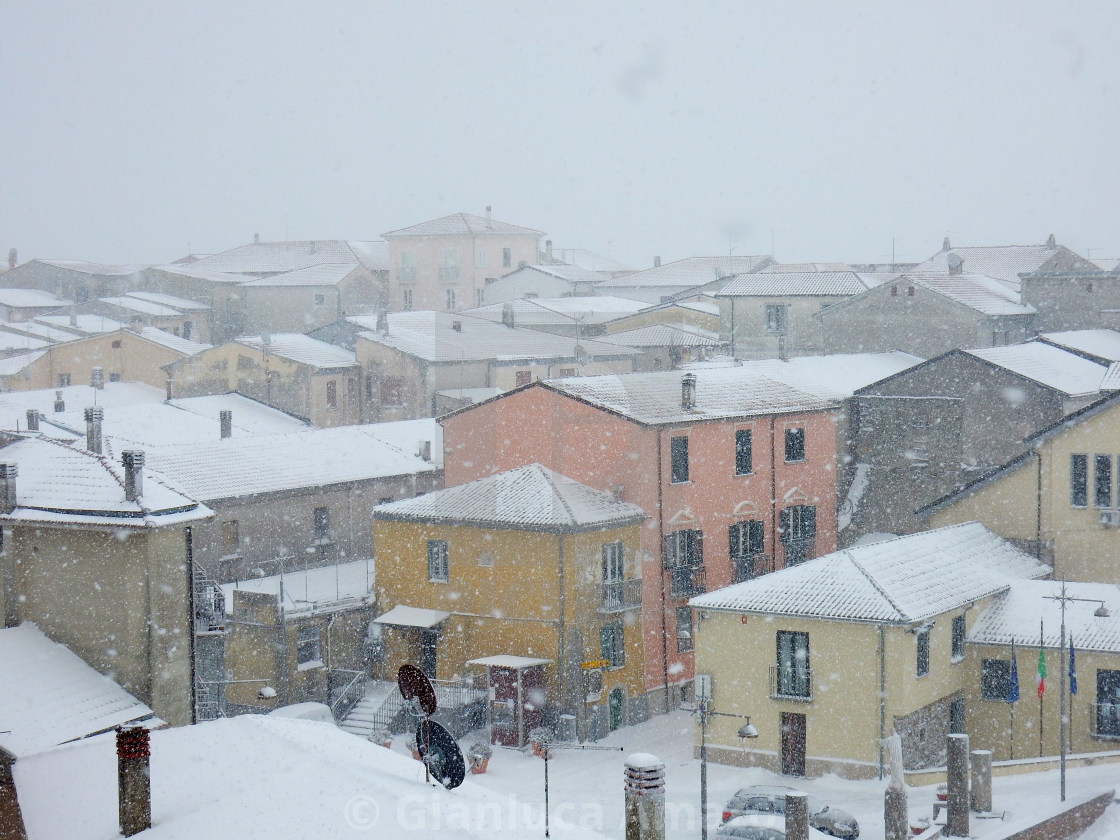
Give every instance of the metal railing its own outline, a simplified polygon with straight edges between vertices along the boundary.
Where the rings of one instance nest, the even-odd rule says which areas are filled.
[[[220,684],[216,690],[214,685],[205,681],[200,678],[196,678],[195,689],[195,695],[196,717],[199,722],[215,720],[223,716],[220,701]]]
[[[692,566],[680,566],[670,567],[669,571],[671,576],[671,596],[676,597],[692,597],[706,592],[705,573],[705,567],[701,564]]]
[[[754,578],[772,571],[770,559],[766,553],[753,553],[731,558],[736,583]]]
[[[437,699],[437,709],[457,709],[485,698],[486,691],[474,687],[472,680],[454,681],[430,680]],[[391,691],[380,705],[372,714],[372,729],[384,728],[392,731],[394,722],[404,709],[404,702],[399,691]],[[414,728],[416,720],[412,720],[410,725]],[[355,704],[361,700],[360,696]]]
[[[606,582],[600,585],[600,594],[598,612],[603,613],[611,613],[640,607],[642,602],[641,579]]]
[[[771,665],[769,669],[770,695],[775,699],[792,699],[802,701],[808,701],[812,699],[812,669],[781,665]]]
[[[815,539],[791,539],[782,541],[784,565],[788,567],[799,564],[813,557],[815,552]]]
[[[336,721],[341,721],[364,696],[366,677],[365,672],[346,669],[330,669],[328,677],[331,688],[330,707]],[[333,688],[337,683],[348,678],[347,682],[339,689]]]
[[[224,630],[225,618],[225,607],[224,596],[220,587],[204,568],[195,563],[193,567],[193,577],[195,620],[194,627],[195,633],[216,632]]]

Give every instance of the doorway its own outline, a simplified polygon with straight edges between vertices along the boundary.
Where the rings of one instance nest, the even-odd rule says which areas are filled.
[[[624,696],[621,688],[615,688],[610,692],[608,700],[609,726],[609,731],[613,731],[619,728],[623,725],[623,718]]]
[[[798,713],[781,713],[780,727],[781,735],[781,771],[782,775],[805,776],[805,769],[807,725],[806,715]]]
[[[420,670],[430,679],[436,679],[436,660],[438,636],[438,631],[422,628],[420,642]]]

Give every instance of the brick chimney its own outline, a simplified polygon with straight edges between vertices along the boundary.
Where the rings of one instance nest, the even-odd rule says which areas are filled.
[[[39,413],[37,409],[28,409],[26,413],[27,425],[28,431],[39,432]]]
[[[102,437],[103,407],[89,407],[84,410],[84,417],[86,424],[87,451],[97,454],[103,454]]]
[[[487,205],[485,209],[486,213],[486,228],[491,231],[492,225],[491,206]]]
[[[65,403],[63,399],[63,390],[55,390],[55,399],[53,407],[55,413],[61,413],[65,411]]]
[[[143,475],[144,455],[143,451],[124,451],[122,455],[122,461],[125,471],[125,495],[126,501],[134,502],[143,497]]]
[[[963,260],[954,252],[950,252],[947,256],[947,261],[949,273],[950,276],[958,276],[963,274]]]
[[[221,439],[231,438],[232,434],[232,410],[221,410],[219,415],[220,423],[220,435]]]
[[[515,328],[515,320],[514,305],[512,301],[503,302],[502,317],[502,324],[507,327],[511,328]]]
[[[661,257],[659,256],[654,256],[654,267],[656,268],[661,266]]]
[[[683,409],[691,409],[695,408],[696,398],[696,378],[694,374],[686,373],[682,378],[682,394],[681,405]]]
[[[16,480],[18,473],[18,465],[9,463],[0,463],[0,513],[10,515],[17,505]]]
[[[102,367],[98,366],[94,366],[91,370],[91,386],[95,389],[100,390],[104,388],[104,372]]]
[[[16,267],[18,259],[18,253],[16,247],[10,248],[8,257],[9,269],[12,269]]]

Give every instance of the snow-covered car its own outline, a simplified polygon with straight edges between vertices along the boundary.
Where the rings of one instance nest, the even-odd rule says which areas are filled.
[[[757,785],[741,788],[729,801],[721,814],[724,823],[742,815],[785,815],[785,795],[795,790],[789,787]],[[829,835],[847,840],[856,840],[859,835],[858,823],[852,815],[841,809],[831,807],[810,796],[807,801],[810,827]]]
[[[746,814],[732,819],[719,827],[713,836],[717,840],[785,840],[784,816],[775,814]],[[811,827],[809,827],[809,840],[829,840],[829,836]]]

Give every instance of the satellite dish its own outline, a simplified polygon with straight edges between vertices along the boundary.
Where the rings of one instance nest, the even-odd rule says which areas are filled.
[[[437,707],[437,700],[430,682],[425,674],[418,668],[410,664],[405,664],[399,667],[397,681],[399,690],[406,703],[419,711],[418,715],[429,716],[434,713]]]
[[[417,749],[432,776],[446,788],[451,789],[458,787],[464,781],[466,769],[464,759],[457,743],[447,730],[436,722],[425,719],[419,723],[416,733],[416,741]]]

